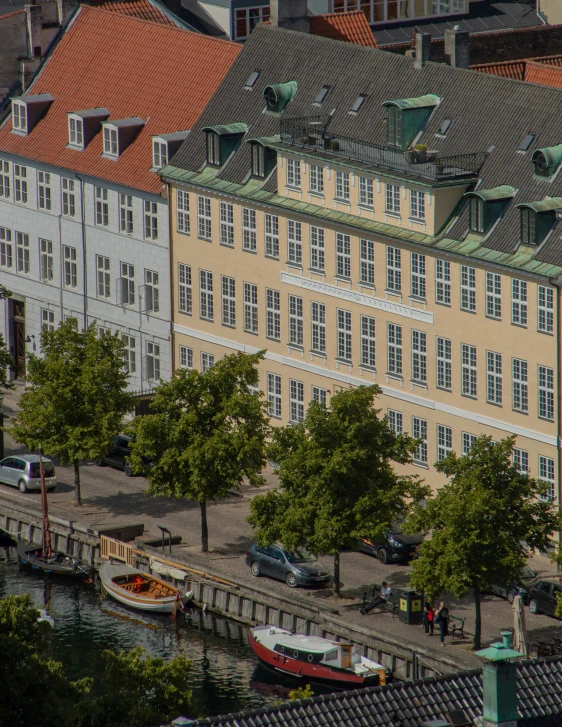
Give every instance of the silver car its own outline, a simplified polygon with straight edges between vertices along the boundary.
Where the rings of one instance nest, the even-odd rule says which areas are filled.
[[[29,490],[41,490],[40,464],[39,455],[19,455],[8,457],[0,461],[0,482],[6,484],[16,486],[23,494]],[[54,465],[49,459],[43,457],[43,464],[46,486],[49,491],[53,491],[57,483]]]

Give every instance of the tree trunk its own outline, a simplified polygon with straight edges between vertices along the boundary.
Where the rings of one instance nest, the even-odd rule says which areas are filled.
[[[341,596],[340,587],[340,554],[338,551],[334,556],[334,569],[333,581],[334,583],[333,588],[335,595]]]
[[[81,492],[80,475],[80,471],[79,460],[74,460],[74,472],[75,494],[75,503],[80,506],[82,505]]]
[[[200,503],[201,515],[201,534],[202,552],[208,552],[208,530],[206,500],[204,500]]]
[[[475,611],[475,625],[473,643],[473,650],[479,650],[481,647],[481,595],[479,587],[475,586],[473,588],[474,595]]]

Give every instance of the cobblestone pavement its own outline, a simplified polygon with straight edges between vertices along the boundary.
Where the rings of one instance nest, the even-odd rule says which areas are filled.
[[[56,492],[49,496],[51,511],[65,518],[79,521],[90,526],[113,525],[117,523],[144,523],[146,536],[159,537],[158,525],[163,525],[182,538],[181,544],[173,547],[175,553],[196,558],[198,562],[207,562],[210,568],[231,576],[249,578],[249,570],[245,563],[245,552],[253,541],[251,528],[246,522],[251,499],[259,493],[276,486],[276,478],[270,469],[265,472],[266,486],[259,489],[243,485],[240,493],[208,506],[210,552],[205,555],[200,552],[200,513],[198,503],[154,497],[146,493],[147,483],[144,478],[128,478],[120,471],[107,467],[98,467],[86,462],[81,468],[83,505],[80,509],[74,503],[73,467],[57,467],[58,486]],[[376,610],[365,617],[359,613],[363,593],[386,579],[395,590],[408,586],[409,566],[380,564],[376,559],[362,553],[344,552],[341,556],[341,573],[343,598],[336,598],[329,589],[299,589],[298,596],[335,608],[349,620],[415,644],[438,646],[438,636],[427,639],[421,627],[404,625],[387,611]],[[484,595],[482,603],[483,639],[495,640],[503,628],[513,626],[512,607],[504,600],[492,595]],[[562,637],[562,623],[544,615],[533,616],[526,608],[526,617],[530,641],[544,640],[556,635]],[[466,618],[465,631],[470,634],[473,630],[473,606],[470,597],[459,600],[444,598],[452,614]],[[555,568],[544,556],[535,556],[529,563],[540,576],[557,576]],[[0,485],[0,490],[18,502],[41,501],[38,493],[21,494],[14,488]],[[5,396],[4,409],[7,417],[14,415],[22,388],[18,386],[15,392],[10,392]],[[286,584],[262,577],[269,590],[288,592]],[[468,650],[470,646],[469,638],[451,643],[449,637],[445,648]],[[23,450],[5,434],[6,455]],[[324,565],[331,572],[332,558],[323,558]]]

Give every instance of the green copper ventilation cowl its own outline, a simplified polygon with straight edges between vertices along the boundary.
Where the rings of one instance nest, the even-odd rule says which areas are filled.
[[[279,113],[283,111],[287,105],[295,96],[297,92],[298,86],[297,82],[293,80],[287,82],[267,86],[264,90],[264,97],[266,101],[268,111],[276,112]]]
[[[535,150],[531,158],[532,162],[535,166],[535,173],[540,176],[552,176],[558,168],[562,160],[562,144],[554,146]]]
[[[509,660],[525,656],[511,648],[511,632],[506,631],[501,633],[503,641],[494,643],[489,647],[475,654],[487,661],[483,666],[483,718],[489,724],[493,725],[516,724],[518,719],[517,698],[517,674],[515,664]]]

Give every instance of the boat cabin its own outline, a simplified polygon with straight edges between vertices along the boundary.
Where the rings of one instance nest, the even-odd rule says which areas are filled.
[[[292,634],[290,635],[281,635],[274,647],[274,651],[289,657],[312,664],[322,664],[333,668],[352,669],[354,664],[361,662],[361,656],[353,651],[353,646],[330,641],[312,636],[308,637]]]

